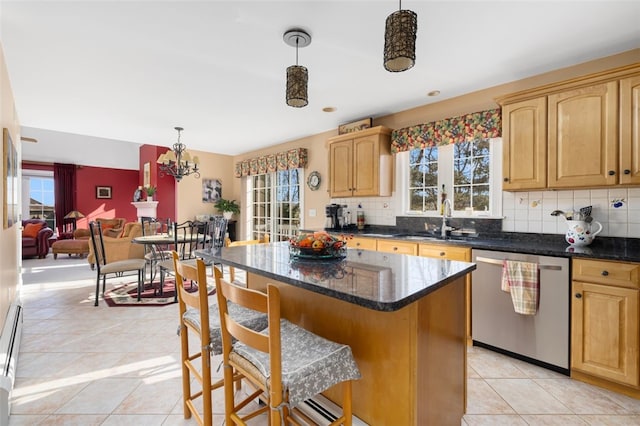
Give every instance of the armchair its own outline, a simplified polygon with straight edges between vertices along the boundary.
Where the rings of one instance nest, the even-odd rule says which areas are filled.
[[[26,219],[21,221],[23,229],[22,236],[22,258],[31,257],[35,257],[42,258],[46,257],[49,251],[49,238],[53,236],[53,230],[47,226],[46,221],[39,219]],[[42,227],[34,234],[32,233],[31,228],[26,226],[30,224],[33,225],[39,225]]]
[[[142,235],[142,225],[138,222],[130,222],[125,224],[122,233],[121,237],[112,237],[108,236],[103,231],[103,239],[105,251],[105,256],[108,262],[112,262],[129,259],[144,259],[144,245],[133,243],[131,239]],[[92,269],[94,269],[95,263],[95,255],[91,243],[89,249],[88,261]]]

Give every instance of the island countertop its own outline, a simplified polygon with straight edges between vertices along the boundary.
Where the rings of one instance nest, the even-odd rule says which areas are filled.
[[[396,311],[476,269],[475,264],[464,262],[354,249],[347,249],[347,257],[341,260],[317,260],[309,259],[301,260],[289,258],[289,242],[276,242],[274,243],[201,250],[196,251],[196,255],[205,259],[243,269],[249,272],[367,308],[379,311]]]

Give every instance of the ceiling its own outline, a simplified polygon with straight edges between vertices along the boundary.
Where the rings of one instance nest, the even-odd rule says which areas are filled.
[[[396,1],[159,1],[1,1],[0,6],[0,33],[20,121],[28,138],[30,129],[42,129],[115,140],[169,146],[176,141],[175,125],[185,127],[181,140],[191,149],[234,155],[334,129],[340,124],[366,117],[376,117],[639,47],[640,43],[640,1],[403,1],[402,7],[418,13],[416,66],[406,72],[389,73],[382,66],[385,18],[399,6]],[[299,51],[299,63],[309,69],[309,106],[294,109],[285,104],[285,67],[295,64],[295,49],[283,43],[283,33],[296,26],[312,34],[312,43]],[[442,92],[437,98],[426,96],[433,89]],[[336,107],[336,112],[322,112],[323,107]]]

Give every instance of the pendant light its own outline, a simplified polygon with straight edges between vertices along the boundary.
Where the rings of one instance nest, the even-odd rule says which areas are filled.
[[[287,105],[298,108],[308,105],[308,95],[307,91],[308,81],[308,71],[306,67],[298,65],[298,48],[307,47],[311,42],[311,36],[306,32],[300,29],[293,29],[284,33],[283,38],[286,44],[296,48],[296,65],[289,66],[286,71],[286,101]]]
[[[386,20],[384,54],[384,66],[387,71],[394,72],[401,72],[409,69],[413,67],[415,63],[415,45],[417,29],[417,15],[413,11],[407,10],[402,10],[401,0],[399,0],[399,10],[388,16]]]

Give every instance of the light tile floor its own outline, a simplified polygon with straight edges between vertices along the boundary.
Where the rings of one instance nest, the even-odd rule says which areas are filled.
[[[54,261],[51,256],[43,260],[25,260],[23,264],[23,285],[24,326],[12,402],[10,425],[194,425],[196,420],[184,420],[182,413],[179,356],[179,339],[176,334],[178,313],[176,304],[163,307],[108,307],[101,301],[99,307],[94,307],[92,299],[95,289],[95,273],[89,269],[86,260],[63,256]],[[468,412],[461,425],[640,425],[640,401],[575,381],[556,373],[479,348],[470,348],[469,353]],[[214,425],[223,425],[223,395],[217,391],[214,395]],[[266,424],[263,418],[253,424]]]

